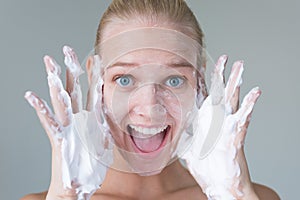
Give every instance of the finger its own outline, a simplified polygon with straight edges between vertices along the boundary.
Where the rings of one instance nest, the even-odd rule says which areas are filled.
[[[46,132],[52,144],[54,134],[55,135],[59,135],[57,134],[61,133],[61,128],[59,124],[55,118],[51,110],[45,101],[37,96],[37,95],[30,91],[29,91],[27,92],[26,92],[24,97],[35,110],[40,120],[42,125]]]
[[[231,113],[235,113],[237,111],[239,102],[239,96],[240,86],[242,82],[242,74],[244,70],[243,63],[243,61],[238,61],[234,63],[234,64],[231,71],[228,82],[225,89],[225,105],[227,105],[230,107]]]
[[[210,93],[212,100],[213,105],[219,104],[222,99],[223,99],[224,95],[224,72],[225,66],[228,58],[225,54],[218,59],[218,60],[213,73],[212,75],[211,84]]]
[[[103,85],[103,81],[101,80],[96,86],[96,92],[95,90],[97,97],[95,97],[96,101],[95,99],[95,104],[94,109],[97,114],[97,119],[100,124],[103,124],[104,119],[102,108],[103,108],[102,105],[102,93]]]
[[[67,67],[66,78],[66,90],[68,93],[71,99],[73,113],[76,113],[82,110],[82,93],[79,81],[79,76],[83,73],[84,73],[81,67],[76,54],[73,50],[73,49],[67,46],[63,46],[63,50],[65,57],[64,62]]]
[[[240,90],[240,86],[238,86],[235,91],[233,95],[229,104],[231,108],[231,112],[232,114],[237,112],[237,111],[239,107]]]
[[[198,108],[200,108],[203,102],[208,95],[207,87],[206,87],[204,71],[203,69],[199,69],[201,70],[197,70],[197,75],[198,73],[197,78],[198,76],[197,81],[197,93],[196,104]]]
[[[242,104],[240,108],[235,114],[239,119],[240,125],[242,126],[246,123],[248,116],[252,111],[257,100],[261,93],[261,92],[258,87],[254,88],[244,97]]]
[[[95,110],[94,109],[100,97],[102,102],[102,89],[103,81],[101,77],[101,61],[99,56],[97,55],[96,54],[93,58],[93,67],[91,73],[93,74],[91,75],[92,79],[90,82],[90,84],[88,92],[87,102],[86,109],[89,111]],[[100,84],[101,86],[101,92],[100,96],[97,88]]]
[[[48,75],[48,82],[50,93],[51,100],[56,117],[59,122],[64,126],[70,125],[71,121],[72,111],[70,98],[67,92],[64,90],[62,82],[60,78],[59,79],[60,71],[60,67],[55,61],[55,60],[48,56],[44,56],[44,61]]]
[[[243,100],[242,104],[240,108],[234,115],[239,119],[238,122],[238,129],[237,133],[241,134],[240,135],[240,139],[237,140],[239,141],[243,141],[245,137],[249,123],[250,123],[251,115],[253,111],[254,106],[258,99],[261,94],[261,92],[257,86],[256,88],[254,88],[247,94]]]

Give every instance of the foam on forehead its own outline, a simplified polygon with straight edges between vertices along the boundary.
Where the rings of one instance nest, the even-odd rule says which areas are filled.
[[[202,48],[198,42],[185,34],[176,30],[157,27],[142,27],[144,28],[133,29],[128,31],[122,32],[107,39],[100,44],[98,49],[100,53],[102,60],[102,67],[106,68],[112,64],[115,60],[128,53],[134,51],[146,49],[156,49],[170,52],[183,58],[197,69],[197,62],[200,57],[200,53]]]

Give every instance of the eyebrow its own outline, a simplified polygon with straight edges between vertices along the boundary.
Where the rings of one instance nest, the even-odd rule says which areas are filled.
[[[193,65],[188,62],[183,61],[181,62],[177,62],[165,64],[168,66],[177,68],[175,67],[192,67],[193,69]]]
[[[135,63],[121,62],[117,62],[109,66],[108,67],[108,68],[117,67],[117,66],[122,67],[136,67],[140,65],[141,64]]]
[[[174,63],[172,62],[164,64],[162,65],[164,65],[175,68],[180,67],[189,67],[193,68],[193,65],[187,62],[183,61],[184,62],[174,62]],[[108,67],[108,68],[117,67],[117,66],[122,67],[137,67],[141,65],[138,63],[121,62],[117,62],[113,64]],[[151,64],[150,62],[149,64]]]

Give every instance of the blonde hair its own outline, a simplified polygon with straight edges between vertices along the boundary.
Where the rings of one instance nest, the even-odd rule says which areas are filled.
[[[204,35],[197,20],[195,16],[184,0],[113,0],[112,2],[103,15],[99,24],[97,31],[96,39],[95,44],[95,53],[98,53],[97,47],[101,42],[103,38],[103,33],[105,29],[109,24],[114,23],[122,22],[135,21],[142,24],[153,24],[158,26],[162,26],[165,24],[172,25],[176,30],[181,32],[187,35],[195,40],[199,43],[202,48],[204,47]],[[202,61],[197,63],[202,66],[205,62],[205,56],[203,51],[200,48],[199,51],[200,57]]]

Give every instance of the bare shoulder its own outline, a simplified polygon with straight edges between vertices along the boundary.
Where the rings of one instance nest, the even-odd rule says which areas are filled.
[[[266,186],[260,184],[254,183],[253,186],[254,184],[254,189],[259,198],[259,199],[264,200],[280,200],[280,198],[278,194],[272,189]]]
[[[31,194],[29,194],[21,198],[20,200],[45,200],[47,195],[47,191],[44,191],[46,192]]]

